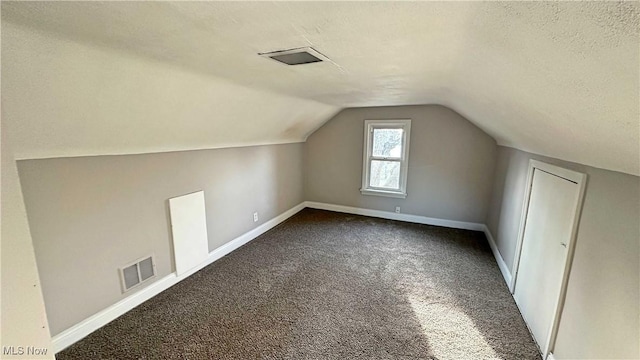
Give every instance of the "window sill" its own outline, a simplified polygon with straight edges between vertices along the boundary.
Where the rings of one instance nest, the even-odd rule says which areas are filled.
[[[379,196],[397,198],[406,198],[407,194],[403,192],[395,191],[374,190],[372,189],[362,189],[360,190],[363,196],[364,195],[368,195]]]

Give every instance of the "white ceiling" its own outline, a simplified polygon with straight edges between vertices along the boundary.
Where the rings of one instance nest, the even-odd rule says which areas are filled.
[[[580,2],[121,2],[2,2],[3,20],[26,25],[78,41],[139,55],[242,85],[297,99],[305,99],[330,105],[313,124],[325,122],[334,108],[437,103],[451,107],[493,136],[500,144],[576,162],[638,175],[640,171],[639,45],[640,35],[640,2]],[[257,53],[311,45],[335,62],[289,67],[261,57]]]

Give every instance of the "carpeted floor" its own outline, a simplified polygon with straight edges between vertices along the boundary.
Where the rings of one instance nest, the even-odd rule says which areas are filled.
[[[483,233],[407,223],[309,209],[305,209],[284,223],[136,308],[57,355],[57,359],[438,359],[540,359],[539,353],[503,280]]]

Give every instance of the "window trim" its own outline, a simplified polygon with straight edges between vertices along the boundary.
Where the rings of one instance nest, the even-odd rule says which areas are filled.
[[[370,195],[400,198],[406,198],[407,194],[407,179],[409,155],[410,139],[411,119],[388,119],[384,120],[365,120],[364,125],[363,159],[361,193],[364,195]],[[400,158],[376,157],[372,156],[373,146],[373,129],[386,129],[403,129],[402,150],[402,154]],[[399,190],[395,190],[384,188],[373,187],[369,186],[371,160],[400,161],[400,169]]]

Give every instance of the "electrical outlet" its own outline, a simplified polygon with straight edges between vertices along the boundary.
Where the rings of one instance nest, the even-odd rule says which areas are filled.
[[[395,213],[400,213],[400,206],[396,206],[395,209]]]
[[[256,222],[258,221],[258,212],[254,212],[253,215],[253,221]]]

